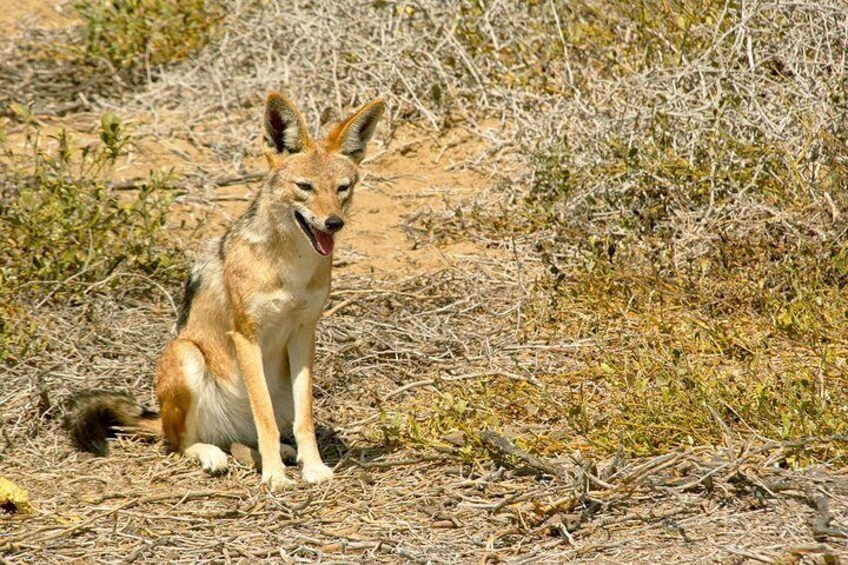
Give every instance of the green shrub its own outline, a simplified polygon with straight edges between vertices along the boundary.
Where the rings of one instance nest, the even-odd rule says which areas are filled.
[[[77,147],[64,129],[52,137],[58,147],[50,153],[43,150],[42,134],[36,126],[28,125],[31,155],[23,156],[7,151],[3,169],[7,171],[0,196],[0,303],[3,321],[0,325],[0,359],[9,356],[13,345],[23,344],[34,304],[82,298],[95,285],[107,289],[120,285],[123,290],[132,291],[133,285],[111,275],[118,272],[140,274],[167,283],[181,277],[182,257],[167,237],[165,222],[171,192],[168,175],[154,174],[134,191],[117,192],[110,189],[106,180],[109,169],[130,140],[121,121],[115,115],[105,114],[101,121],[100,144]],[[19,165],[21,157],[29,160],[25,167]]]
[[[84,23],[86,57],[93,59],[103,59],[109,61],[115,68],[140,73],[146,68],[182,61],[206,45],[214,34],[223,14],[222,10],[214,1],[200,0],[126,0],[119,2],[99,0],[81,0],[74,5]]]

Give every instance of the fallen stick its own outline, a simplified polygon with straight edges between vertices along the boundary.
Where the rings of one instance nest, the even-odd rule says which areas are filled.
[[[831,527],[832,515],[829,508],[829,503],[827,497],[821,494],[806,492],[809,502],[816,512],[811,525],[814,538],[818,542],[826,541],[828,537],[844,538],[848,538],[848,532]]]
[[[256,182],[263,179],[268,175],[265,173],[252,173],[250,174],[214,179],[209,182],[215,185],[221,187],[229,186],[246,183]],[[140,189],[149,183],[149,179],[145,178],[137,178],[121,181],[111,181],[106,183],[106,187],[111,190],[122,191],[128,191]],[[183,183],[177,184],[176,188],[185,189],[189,183]]]
[[[542,473],[556,477],[564,477],[565,473],[563,469],[552,464],[519,448],[507,439],[491,430],[486,430],[478,435],[483,444],[501,454],[511,456],[520,460],[527,466]]]
[[[489,376],[499,376],[519,381],[528,382],[540,388],[543,386],[539,381],[531,377],[526,377],[503,371],[488,371],[486,372],[474,373],[463,375],[442,377],[437,379],[427,379],[406,384],[385,395],[381,400],[384,402],[402,393],[415,388],[433,385],[440,381],[447,382],[453,382]]]

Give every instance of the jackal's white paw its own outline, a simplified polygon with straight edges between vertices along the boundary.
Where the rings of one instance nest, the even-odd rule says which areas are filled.
[[[286,477],[284,470],[281,469],[277,471],[267,473],[263,471],[262,478],[262,483],[266,485],[271,492],[279,492],[293,487],[295,483],[293,480]]]
[[[315,463],[303,464],[302,475],[303,479],[306,483],[313,484],[319,483],[331,480],[333,478],[334,474],[333,470],[320,461]]]
[[[195,443],[185,450],[185,455],[198,461],[201,465],[204,471],[212,475],[218,475],[226,472],[228,465],[227,456],[220,448],[214,445],[201,443]]]

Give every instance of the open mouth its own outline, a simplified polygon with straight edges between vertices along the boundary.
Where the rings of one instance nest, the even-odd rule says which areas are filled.
[[[295,217],[302,230],[306,235],[316,252],[323,256],[328,256],[332,253],[334,246],[334,238],[333,234],[312,227],[299,211],[295,211]]]

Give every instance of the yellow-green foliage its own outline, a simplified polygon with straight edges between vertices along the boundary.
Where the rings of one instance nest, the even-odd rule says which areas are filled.
[[[761,286],[756,278],[757,266],[749,265],[746,269],[698,282],[634,273],[622,266],[605,273],[579,273],[560,285],[553,317],[541,322],[563,335],[602,336],[603,348],[584,354],[581,369],[560,377],[581,383],[580,388],[593,393],[578,403],[583,407],[582,434],[593,446],[612,451],[620,447],[639,454],[652,453],[679,445],[712,444],[723,442],[721,420],[736,433],[779,440],[810,436],[848,433],[848,396],[844,381],[848,350],[842,344],[848,336],[840,323],[848,312],[848,302],[838,288],[820,288],[816,280],[806,279],[810,292],[791,297]]]
[[[28,492],[5,478],[0,477],[0,514],[11,514],[20,513],[24,514],[32,512],[32,507],[29,501],[29,497]]]
[[[27,313],[36,302],[71,298],[89,290],[92,284],[99,283],[106,289],[120,284],[123,289],[132,290],[126,280],[109,276],[117,271],[149,275],[166,282],[179,276],[180,255],[169,241],[165,229],[165,212],[169,201],[168,176],[153,175],[135,191],[120,194],[108,188],[105,180],[108,170],[129,140],[121,120],[107,113],[101,120],[101,144],[78,147],[63,129],[53,136],[55,150],[45,151],[41,131],[33,124],[28,125],[28,155],[17,155],[7,149],[3,165],[7,174],[0,198],[0,305],[0,361],[8,356],[13,346],[29,346],[23,338],[28,332]],[[19,108],[19,114],[26,118],[25,110]]]
[[[86,56],[93,59],[105,59],[118,69],[131,71],[180,61],[185,59],[207,44],[212,37],[223,15],[222,8],[211,0],[125,0],[118,2],[99,0],[80,0],[75,5],[84,23]]]

